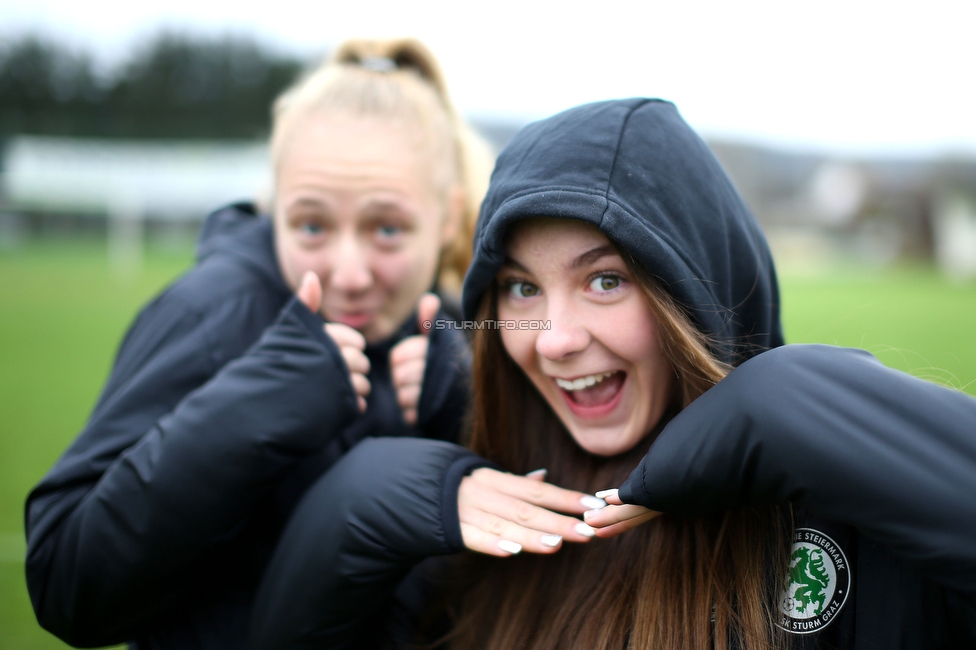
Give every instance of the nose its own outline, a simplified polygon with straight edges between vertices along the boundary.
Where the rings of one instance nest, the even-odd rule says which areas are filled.
[[[548,309],[546,311],[547,320],[542,323],[536,342],[536,350],[542,356],[552,361],[565,360],[586,349],[591,340],[590,333],[582,322],[569,301],[550,299],[547,302]]]
[[[329,284],[332,288],[345,293],[360,293],[369,289],[373,283],[373,277],[366,252],[359,244],[354,236],[344,236],[335,244],[333,263],[329,279]]]

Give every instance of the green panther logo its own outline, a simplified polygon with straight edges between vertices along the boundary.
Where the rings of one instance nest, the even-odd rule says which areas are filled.
[[[796,528],[781,602],[782,617],[776,624],[787,632],[800,635],[816,633],[836,619],[844,606],[851,588],[851,576],[843,549],[832,539],[822,532],[811,528]]]
[[[818,616],[823,610],[825,604],[830,578],[825,567],[823,553],[818,549],[814,549],[807,547],[799,546],[794,548],[790,562],[790,590],[793,594],[795,613],[804,618]]]

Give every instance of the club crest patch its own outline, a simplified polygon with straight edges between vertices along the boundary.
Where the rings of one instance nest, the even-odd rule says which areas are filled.
[[[787,583],[783,592],[781,605],[782,615],[779,625],[783,630],[796,634],[809,634],[821,630],[834,620],[845,604],[850,588],[850,572],[847,559],[839,545],[822,532],[809,528],[797,528],[791,553]]]

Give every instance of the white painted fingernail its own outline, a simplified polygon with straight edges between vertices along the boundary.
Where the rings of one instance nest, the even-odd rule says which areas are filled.
[[[600,511],[598,510],[588,510],[583,513],[584,520],[585,519],[587,519],[595,513]]]
[[[553,547],[557,546],[561,541],[563,536],[552,534],[547,534],[542,536],[541,541],[542,544],[549,547]]]
[[[515,542],[507,540],[500,540],[497,544],[500,549],[506,552],[514,555],[520,553],[522,549],[521,545]]]
[[[618,489],[609,489],[605,490],[599,491],[595,493],[595,496],[601,499],[605,499],[609,496],[614,496],[618,493]]]
[[[543,468],[529,472],[524,476],[532,478],[539,477],[545,477],[547,473],[547,469]]]
[[[576,524],[574,528],[576,532],[584,536],[589,537],[594,537],[595,533],[594,529],[588,525],[582,522]]]
[[[595,496],[585,495],[580,500],[581,504],[588,509],[593,510],[604,508],[608,504],[603,499]]]

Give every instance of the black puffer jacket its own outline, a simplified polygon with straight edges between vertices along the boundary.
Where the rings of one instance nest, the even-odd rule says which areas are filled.
[[[675,296],[702,330],[717,342],[716,353],[740,367],[669,422],[620,492],[625,501],[685,516],[749,504],[794,502],[799,516],[780,622],[799,649],[976,648],[976,399],[885,368],[865,352],[826,346],[782,346],[773,266],[760,230],[709,151],[667,102],[638,99],[582,106],[525,128],[500,156],[479,224],[474,261],[465,282],[464,306],[468,319],[504,261],[504,235],[517,220],[542,216],[585,220],[626,249]],[[423,592],[410,569],[423,558],[457,552],[462,547],[455,503],[461,475],[482,461],[458,447],[428,441],[376,439],[358,446],[329,473],[327,482],[311,490],[287,529],[258,596],[252,641],[255,648],[341,648],[399,646],[410,636],[410,615],[423,608]],[[311,529],[302,523],[301,511],[320,516],[325,507],[328,519],[347,525]],[[291,590],[301,575],[304,589]]]
[[[323,332],[323,321],[297,301],[282,280],[275,258],[270,220],[257,216],[250,205],[235,205],[211,214],[202,233],[196,266],[142,310],[123,342],[108,382],[84,430],[28,498],[26,510],[28,588],[40,624],[72,645],[92,646],[129,642],[136,648],[243,648],[253,596],[282,530],[301,494],[354,444],[369,436],[420,436],[455,441],[466,404],[469,361],[466,343],[456,330],[433,329],[416,429],[403,422],[388,369],[389,350],[401,339],[418,331],[413,316],[392,339],[367,347],[372,388],[366,413],[360,416],[345,364],[334,342]]]

